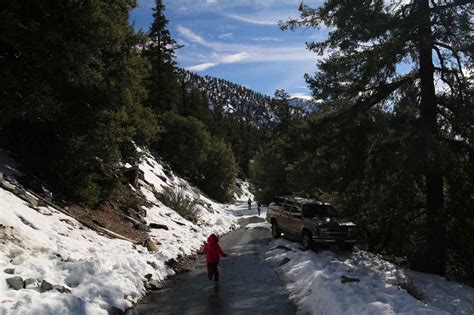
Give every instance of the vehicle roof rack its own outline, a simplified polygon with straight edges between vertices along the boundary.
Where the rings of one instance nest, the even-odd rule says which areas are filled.
[[[275,201],[281,202],[284,201],[288,201],[297,202],[303,204],[313,203],[322,204],[327,204],[315,199],[311,199],[307,198],[292,196],[277,196],[272,199]]]

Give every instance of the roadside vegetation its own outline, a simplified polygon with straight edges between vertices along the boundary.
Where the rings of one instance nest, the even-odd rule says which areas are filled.
[[[300,18],[280,23],[282,29],[331,27],[328,39],[307,43],[308,49],[322,56],[314,72],[305,76],[315,98],[321,102],[318,110],[303,118],[286,115],[290,110],[284,98],[279,102],[281,122],[274,139],[259,150],[252,166],[253,174],[252,181],[256,189],[257,198],[268,201],[274,194],[292,194],[320,199],[334,204],[345,216],[357,224],[360,246],[418,270],[440,274],[474,284],[474,225],[473,208],[474,174],[472,125],[474,118],[472,75],[473,42],[472,3],[465,1],[454,2],[436,1],[351,1],[329,0],[316,8],[303,4],[299,8]]]

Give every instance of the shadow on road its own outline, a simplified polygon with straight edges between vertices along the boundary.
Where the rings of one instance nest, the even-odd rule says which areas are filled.
[[[128,312],[129,315],[150,314],[295,314],[296,308],[289,298],[288,293],[270,264],[260,257],[260,253],[269,241],[269,232],[264,230],[246,230],[242,228],[227,234],[220,242],[222,247],[231,256],[222,260],[219,267],[222,280],[217,284],[207,279],[205,257],[201,256],[196,260],[194,268],[190,272],[178,275],[167,282],[163,289],[146,297],[132,310]]]

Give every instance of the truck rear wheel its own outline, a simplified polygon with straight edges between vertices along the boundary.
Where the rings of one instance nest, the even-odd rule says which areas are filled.
[[[277,239],[278,238],[281,236],[281,233],[278,227],[276,222],[274,221],[272,221],[272,234],[273,238]]]
[[[306,231],[304,231],[302,235],[302,241],[303,249],[306,250],[311,249],[311,248],[313,244],[312,236],[310,232]]]

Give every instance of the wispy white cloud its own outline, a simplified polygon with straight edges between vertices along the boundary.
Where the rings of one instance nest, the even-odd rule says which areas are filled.
[[[276,26],[278,22],[278,20],[271,19],[264,20],[266,19],[260,19],[256,17],[238,15],[236,14],[227,14],[226,16],[235,20],[236,20],[247,23],[258,25],[269,25]]]
[[[239,53],[235,53],[237,54],[219,56],[220,63],[233,63],[237,62],[242,61],[251,57],[251,56],[249,53],[245,52],[241,52]]]
[[[187,70],[192,71],[199,72],[204,71],[217,65],[217,63],[201,63],[203,64],[198,64],[187,68]]]
[[[275,37],[255,37],[251,38],[253,41],[264,42],[279,42],[283,41],[283,39]]]
[[[179,25],[177,28],[178,32],[188,40],[194,42],[198,43],[202,45],[206,45],[207,42],[204,39],[204,38],[190,30],[189,28]]]
[[[239,7],[250,6],[254,7],[258,9],[270,9],[276,6],[288,6],[292,7],[297,8],[301,1],[302,0],[164,0],[164,4],[170,7],[176,7],[174,8],[185,7],[191,10],[196,10],[205,9],[209,7],[215,8],[219,8],[225,10],[231,9]],[[154,0],[139,0],[139,5],[154,6]],[[316,1],[320,3],[320,0]]]
[[[230,32],[228,33],[221,34],[217,37],[220,39],[233,39],[233,33]]]
[[[316,60],[320,57],[315,54],[308,51],[302,46],[286,45],[268,46],[228,43],[213,41],[209,41],[200,35],[195,33],[190,29],[180,24],[177,29],[180,34],[187,40],[212,49],[211,59],[201,61],[202,64],[207,63],[214,63],[219,64],[223,63],[218,56],[229,55],[242,57],[245,53],[245,58],[239,58],[235,62],[243,61],[248,62],[292,61]],[[196,56],[191,52],[187,53],[181,50],[177,52],[179,57],[182,62],[196,62]]]
[[[200,72],[212,69],[212,74],[242,83],[246,83],[255,88],[270,94],[277,88],[285,88],[289,93],[298,92],[310,94],[308,89],[300,89],[295,86],[304,85],[303,73],[313,71],[319,56],[306,50],[304,42],[317,39],[311,36],[326,36],[319,30],[305,30],[292,35],[280,32],[277,24],[279,20],[298,17],[298,5],[303,0],[162,0],[168,9],[164,12],[170,21],[169,28],[177,41],[186,46],[176,51],[179,65],[192,71]],[[141,7],[135,10],[137,18],[144,20],[145,10],[150,20],[151,9],[155,4],[155,0],[138,0]],[[311,0],[311,6],[318,6],[323,0]]]
[[[252,56],[251,55],[245,52],[241,52],[239,53],[228,55],[222,55],[215,53],[212,54],[215,61],[213,62],[208,62],[195,65],[187,68],[187,70],[199,72],[203,71],[221,64],[229,64],[239,62],[243,60],[247,59]]]

